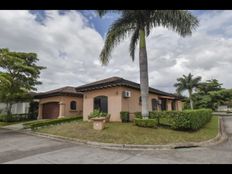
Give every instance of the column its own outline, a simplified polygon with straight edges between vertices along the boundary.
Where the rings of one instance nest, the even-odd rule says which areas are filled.
[[[39,104],[38,115],[37,119],[42,119],[42,116],[43,104]]]
[[[172,110],[171,102],[173,101],[167,99],[167,110],[170,111]]]
[[[64,115],[65,108],[65,104],[62,102],[60,102],[59,105],[59,114],[58,118],[63,118],[65,114]]]

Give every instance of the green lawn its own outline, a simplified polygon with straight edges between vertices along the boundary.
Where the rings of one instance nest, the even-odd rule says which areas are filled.
[[[92,127],[93,123],[85,122],[74,122],[51,126],[39,129],[37,131],[45,133],[53,134],[63,136],[81,139],[85,140],[103,142],[107,143],[128,144],[166,144],[170,143],[191,142],[197,142],[207,140],[212,138],[216,136],[218,132],[218,117],[213,116],[212,120],[208,123],[201,129],[197,131],[193,132],[181,131],[177,131],[165,128],[159,128],[155,129],[151,128],[144,128],[133,125],[133,123],[107,123],[105,129],[101,131],[94,130]]]

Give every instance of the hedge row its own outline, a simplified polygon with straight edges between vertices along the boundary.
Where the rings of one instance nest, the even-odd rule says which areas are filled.
[[[31,116],[28,114],[15,114],[9,115],[3,114],[1,115],[0,116],[0,121],[3,122],[14,122],[21,121],[32,120]]]
[[[157,112],[159,111],[153,112],[149,112],[149,119],[154,119],[156,120],[158,125],[164,125],[168,126],[173,129],[182,130],[198,130],[211,120],[212,116],[212,110],[210,109],[198,109],[194,110],[174,111],[163,111]],[[135,116],[137,118],[142,118],[141,113],[137,112]]]
[[[134,121],[135,125],[139,126],[140,127],[149,127],[153,128],[157,127],[158,123],[157,125],[157,120],[155,119],[147,119],[135,118]]]
[[[36,129],[36,128],[50,125],[62,123],[69,122],[82,119],[82,117],[78,116],[74,116],[76,117],[69,117],[63,118],[53,119],[39,120],[26,123],[23,124],[24,128],[27,128]]]

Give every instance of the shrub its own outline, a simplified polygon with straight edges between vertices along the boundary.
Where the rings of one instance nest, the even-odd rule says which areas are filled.
[[[157,120],[155,119],[145,119],[135,118],[134,121],[135,125],[139,126],[140,127],[151,127],[155,128],[157,125]]]
[[[173,122],[173,118],[178,115],[181,114],[181,111],[154,111],[156,112],[152,112],[149,116],[149,118],[153,119],[157,119],[158,124],[161,125],[170,126],[174,123],[171,122]]]
[[[134,114],[136,119],[137,118],[141,118],[142,120],[142,116],[141,112],[136,112]],[[150,110],[149,115],[149,116],[154,112],[152,112]]]
[[[80,116],[76,117],[69,117],[65,118],[51,119],[41,120],[33,121],[28,123],[24,123],[23,125],[25,129],[26,128],[36,129],[36,128],[50,125],[62,123],[69,122],[82,119],[82,117],[78,117]]]
[[[13,122],[22,121],[31,120],[31,118],[29,114],[13,114],[9,115],[3,114],[5,115],[0,115],[0,121],[3,122]]]
[[[123,112],[120,112],[120,115],[122,122],[129,122],[130,121],[129,118],[129,112],[125,111],[121,111]]]
[[[5,114],[1,114],[0,117],[0,121],[3,122],[8,122],[12,119],[12,115],[9,115],[9,116]]]
[[[135,117],[135,118],[139,118],[142,119],[142,117],[141,112],[136,112],[134,113]]]
[[[212,110],[208,109],[197,109],[195,110],[174,111],[170,111],[154,112],[148,117],[151,119],[156,119],[159,125],[165,125],[170,127],[174,129],[183,130],[197,130],[204,126],[205,124],[209,122],[212,116]]]

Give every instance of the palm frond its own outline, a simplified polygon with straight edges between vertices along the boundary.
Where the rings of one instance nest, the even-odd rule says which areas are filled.
[[[129,16],[126,15],[126,14],[124,15],[118,19],[113,23],[108,31],[105,42],[104,46],[100,54],[100,59],[103,65],[107,65],[108,64],[112,49],[123,40],[124,40],[127,35],[134,30],[136,26],[133,21],[135,20]]]
[[[195,30],[199,23],[198,19],[189,12],[185,10],[156,10],[152,15],[151,19],[152,19],[154,27],[155,26],[162,26],[166,28],[171,29],[178,33],[179,34],[184,37],[188,35],[191,35],[193,30]]]
[[[133,61],[134,61],[135,53],[136,46],[139,38],[139,28],[136,28],[136,29],[133,34],[131,38],[130,45],[130,56],[131,56]]]

